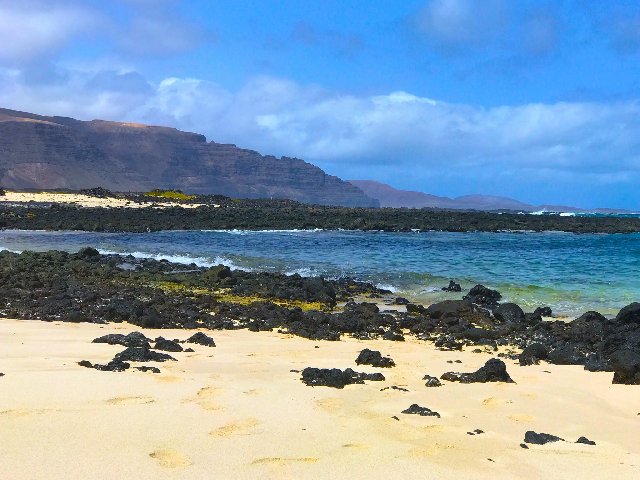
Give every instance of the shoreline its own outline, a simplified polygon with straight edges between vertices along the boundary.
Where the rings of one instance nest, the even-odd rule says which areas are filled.
[[[97,325],[0,319],[0,385],[7,394],[0,397],[0,427],[8,435],[0,446],[2,477],[14,480],[105,478],[126,478],[133,473],[140,479],[207,478],[222,476],[229,478],[392,478],[401,470],[406,477],[423,477],[425,471],[440,478],[558,478],[558,474],[592,478],[632,478],[640,467],[640,454],[633,424],[638,422],[637,388],[610,384],[607,373],[593,374],[574,366],[542,365],[524,368],[507,361],[507,368],[516,383],[446,384],[438,388],[426,388],[421,378],[426,373],[437,376],[448,370],[472,371],[493,355],[468,351],[437,351],[427,342],[409,338],[404,342],[347,338],[339,342],[315,341],[274,332],[212,331],[217,347],[194,346],[194,353],[172,353],[178,361],[159,364],[161,374],[126,371],[121,373],[99,372],[76,365],[82,358],[105,362],[123,347],[91,343],[91,339],[105,334],[141,331],[149,336],[186,339],[185,330],[149,330],[126,324]],[[297,372],[309,366],[383,372],[387,380],[337,389],[303,385]],[[396,367],[383,369],[353,364],[358,352],[364,348],[378,349],[395,360]],[[558,435],[568,441],[521,448],[524,433],[531,430]],[[440,418],[400,414],[413,402],[426,406],[440,413]],[[573,443],[580,435],[596,441],[594,446]],[[409,390],[382,389],[395,385]],[[33,461],[33,451],[39,451],[37,463]],[[484,433],[469,435],[479,428]]]
[[[177,192],[170,192],[154,197],[144,194],[115,194],[98,188],[84,192],[6,192],[4,197],[0,196],[0,227],[13,229],[78,230],[101,232],[141,232],[167,230],[218,230],[241,229],[253,230],[272,229],[313,229],[400,232],[423,231],[474,232],[507,232],[528,231],[537,232],[558,231],[576,233],[640,233],[640,217],[590,217],[523,214],[506,211],[493,212],[458,210],[387,208],[354,208],[304,204],[289,200],[233,199],[217,195],[178,195],[189,200],[176,200],[170,197]]]

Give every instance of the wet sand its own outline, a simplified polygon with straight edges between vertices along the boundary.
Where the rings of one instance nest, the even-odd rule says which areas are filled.
[[[611,385],[611,373],[588,373],[578,366],[539,365],[523,368],[507,360],[507,369],[517,384],[447,384],[435,389],[424,387],[423,375],[438,376],[447,371],[474,371],[493,355],[486,353],[437,351],[431,344],[408,338],[406,342],[344,340],[339,342],[318,342],[272,332],[210,331],[218,347],[193,346],[195,353],[172,353],[178,362],[146,363],[160,368],[160,375],[129,370],[122,373],[102,372],[77,366],[78,360],[105,363],[125,347],[90,343],[93,338],[109,333],[124,333],[141,329],[125,324],[97,325],[0,319],[0,400],[0,476],[3,480],[74,479],[348,478],[536,479],[540,478],[623,479],[640,477],[640,386]],[[295,371],[309,366],[347,368],[368,372],[383,372],[387,381],[348,386],[342,390],[304,385]],[[355,365],[354,360],[362,348],[372,348],[392,357],[398,366],[386,369]],[[558,435],[568,441],[520,448],[527,429]],[[441,413],[441,418],[406,415],[399,413],[414,402]],[[146,336],[185,339],[194,332],[182,330],[144,330]],[[594,446],[571,443],[582,435],[598,443]],[[394,385],[406,388],[408,392],[381,388]],[[484,434],[466,434],[480,428]]]

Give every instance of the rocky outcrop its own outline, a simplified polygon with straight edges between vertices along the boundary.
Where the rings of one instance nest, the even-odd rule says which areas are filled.
[[[87,122],[61,117],[47,117],[4,109],[0,109],[0,183],[4,188],[75,189],[101,187],[116,191],[146,191],[156,188],[178,189],[193,193],[215,193],[237,198],[285,198],[313,204],[376,207],[379,202],[368,197],[358,188],[334,176],[328,175],[319,168],[296,158],[267,156],[229,144],[209,143],[203,135],[184,132],[171,128],[95,120]]]

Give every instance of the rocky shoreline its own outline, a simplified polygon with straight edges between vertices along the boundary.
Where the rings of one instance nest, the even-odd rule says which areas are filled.
[[[430,342],[438,349],[455,351],[469,348],[478,353],[494,353],[498,357],[515,360],[524,367],[543,361],[559,365],[582,365],[587,371],[613,372],[613,383],[640,384],[640,303],[634,303],[622,309],[613,320],[591,311],[570,322],[553,319],[548,306],[527,314],[515,303],[503,303],[500,293],[478,284],[458,300],[448,300],[428,306],[414,304],[368,284],[348,279],[334,280],[232,270],[224,266],[206,268],[117,255],[100,255],[95,249],[86,248],[74,254],[58,251],[13,253],[0,251],[0,296],[2,301],[1,317],[101,324],[126,322],[142,328],[277,331],[310,339],[336,341],[346,335],[362,340],[383,339],[391,342],[404,341],[407,336]],[[449,380],[464,382],[468,374],[451,374]],[[383,301],[399,305],[392,310],[380,309]]]
[[[83,207],[59,203],[6,204],[0,207],[0,228],[36,230],[79,230],[101,232],[144,232],[165,230],[284,229],[308,229],[381,231],[396,232],[425,231],[472,232],[533,231],[561,231],[579,233],[640,233],[640,218],[622,217],[583,217],[519,214],[512,212],[490,212],[429,209],[353,208],[309,205],[287,200],[240,200],[219,196],[200,196],[187,201],[176,201],[164,198],[155,199],[163,203],[162,208],[154,208],[152,203],[143,208],[117,208]],[[153,201],[150,197],[130,195],[121,198],[136,204]]]

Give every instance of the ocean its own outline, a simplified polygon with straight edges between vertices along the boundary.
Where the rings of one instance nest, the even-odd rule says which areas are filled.
[[[0,232],[0,248],[14,251],[59,249],[73,252],[84,246],[93,246],[103,253],[117,253],[203,266],[222,264],[237,268],[332,278],[347,276],[370,282],[416,301],[430,302],[461,297],[441,290],[451,278],[467,289],[478,283],[500,290],[505,301],[515,301],[528,312],[541,305],[550,305],[557,315],[577,316],[589,309],[613,316],[622,306],[640,300],[640,234],[576,234],[556,232],[534,233],[455,233],[443,232],[397,233],[349,231],[168,231],[136,234],[128,233],[113,234],[67,231],[57,232],[4,230]]]

